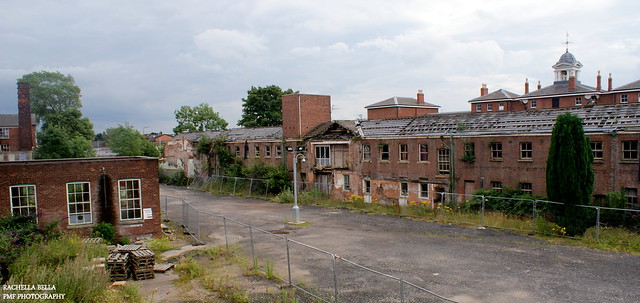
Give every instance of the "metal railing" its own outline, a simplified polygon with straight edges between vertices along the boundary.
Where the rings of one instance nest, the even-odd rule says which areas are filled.
[[[393,275],[370,268],[330,252],[287,237],[281,234],[277,234],[228,217],[224,215],[200,210],[183,198],[173,196],[161,195],[162,219],[175,221],[184,226],[197,241],[203,243],[207,240],[201,234],[221,229],[224,234],[219,236],[224,239],[224,245],[227,251],[234,253],[230,246],[239,246],[246,254],[235,254],[266,274],[267,267],[272,266],[279,272],[286,272],[286,278],[276,274],[275,277],[312,298],[324,302],[369,302],[374,301],[383,302],[456,302],[425,288]],[[310,277],[314,279],[310,285],[301,281]],[[303,277],[295,272],[309,273]]]

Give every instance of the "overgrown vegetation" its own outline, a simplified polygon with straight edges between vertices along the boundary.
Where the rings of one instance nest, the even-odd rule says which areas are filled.
[[[105,222],[101,222],[94,227],[92,232],[92,236],[102,238],[106,243],[111,244],[115,244],[116,238],[116,232],[115,228],[111,223]]]
[[[185,175],[184,170],[173,170],[159,169],[159,182],[163,184],[179,186],[188,186],[189,180]]]

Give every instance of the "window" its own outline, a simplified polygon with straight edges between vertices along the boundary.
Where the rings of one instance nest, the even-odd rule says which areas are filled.
[[[424,199],[428,199],[429,197],[429,184],[422,183],[421,185],[420,183],[420,198]]]
[[[404,162],[408,162],[409,158],[408,145],[406,144],[399,144],[399,161]]]
[[[9,151],[10,149],[8,144],[4,144],[0,145],[0,152]]]
[[[363,145],[363,153],[362,160],[365,161],[370,161],[371,159],[371,146],[369,145]]]
[[[241,156],[240,152],[240,148],[239,146],[235,146],[234,149],[235,155],[239,157]]]
[[[9,138],[9,128],[0,128],[0,138],[4,139]]]
[[[638,142],[636,141],[624,141],[622,142],[623,146],[622,150],[623,150],[622,160],[637,160],[638,158]]]
[[[327,145],[319,145],[315,147],[316,166],[327,166],[331,164],[330,153],[330,147]]]
[[[481,112],[482,110],[482,104],[476,104],[475,109],[476,107],[476,112]]]
[[[371,192],[371,181],[367,179],[363,180],[363,193],[366,194],[370,194]]]
[[[265,157],[271,157],[271,147],[270,145],[266,145],[264,148],[265,152]]]
[[[281,158],[282,156],[282,146],[280,145],[276,145],[275,152],[275,157],[277,158]]]
[[[438,173],[441,174],[449,174],[450,170],[450,150],[447,148],[441,148],[443,149],[438,149]]]
[[[504,109],[504,103],[499,103],[498,108],[499,111],[503,111]]]
[[[502,191],[502,182],[498,181],[491,181],[491,187],[493,190]]]
[[[348,175],[343,175],[343,190],[347,191],[350,190],[350,176]]]
[[[120,220],[127,220],[142,219],[142,209],[141,192],[140,179],[124,179],[118,181],[119,187],[120,215]]]
[[[419,160],[420,162],[424,162],[428,161],[428,145],[426,144],[419,144]]]
[[[389,161],[390,157],[389,149],[389,145],[387,144],[381,144],[380,147],[380,160],[383,161]]]
[[[530,107],[532,108],[536,108],[537,106],[537,101],[535,100],[531,100],[530,103]]]
[[[473,142],[467,142],[465,143],[464,144],[464,155],[462,160],[468,163],[472,163],[475,162],[475,146]]]
[[[582,105],[582,97],[576,97],[575,100],[575,105]]]
[[[532,158],[532,142],[520,142],[520,159],[523,160],[531,160]]]
[[[628,96],[627,94],[624,94],[620,95],[620,103],[628,103]]]
[[[630,204],[638,204],[638,200],[637,189],[635,188],[625,188],[625,195],[627,199],[627,203]]]
[[[593,154],[594,161],[595,160],[602,160],[603,158],[603,145],[602,141],[591,141],[590,144]]]
[[[67,199],[68,207],[69,225],[86,224],[92,223],[91,201],[90,184],[89,182],[75,182],[71,183],[67,183]]]
[[[36,185],[19,185],[10,187],[11,205],[12,216],[35,214],[37,206],[36,193]]]
[[[523,193],[528,194],[532,194],[532,184],[530,183],[520,183],[520,191]]]
[[[491,158],[491,160],[495,160],[499,161],[502,160],[502,143],[500,142],[490,142]]]
[[[492,111],[493,105],[494,104],[487,104],[487,111]]]
[[[254,151],[254,155],[257,159],[257,157],[260,157],[260,146],[256,145],[254,147],[255,153]]]
[[[405,197],[409,196],[408,195],[409,190],[408,189],[408,183],[406,182],[401,182],[400,185],[400,196]]]

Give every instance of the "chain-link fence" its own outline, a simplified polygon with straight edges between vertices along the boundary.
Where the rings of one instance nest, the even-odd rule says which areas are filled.
[[[264,273],[268,271],[278,279],[287,283],[301,292],[301,296],[308,296],[312,301],[332,302],[456,302],[422,287],[398,277],[375,270],[339,256],[333,253],[289,238],[216,213],[202,211],[184,199],[178,197],[161,195],[161,199],[163,218],[172,220],[182,225],[197,241],[204,243],[208,238],[203,234],[219,232],[219,238],[225,241],[219,245],[224,245],[229,252],[234,253],[230,246],[239,247],[244,253],[235,255],[242,258]]]

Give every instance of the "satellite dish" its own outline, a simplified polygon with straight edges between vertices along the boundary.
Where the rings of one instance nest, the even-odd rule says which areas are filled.
[[[585,98],[587,99],[591,99],[594,97],[592,96],[594,95],[589,94],[585,95]]]
[[[528,102],[528,100],[524,99],[526,100],[521,100],[522,105],[523,104],[527,104]]]

